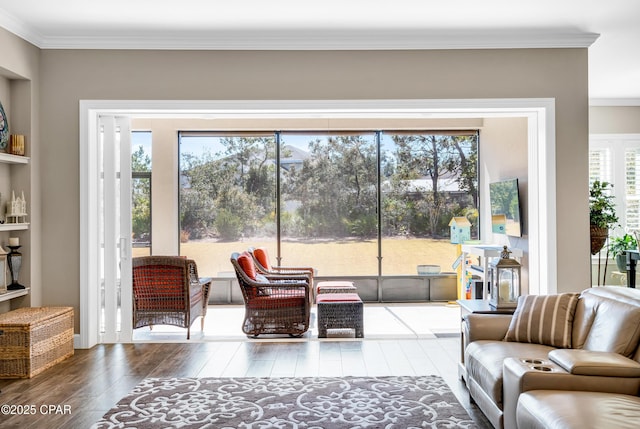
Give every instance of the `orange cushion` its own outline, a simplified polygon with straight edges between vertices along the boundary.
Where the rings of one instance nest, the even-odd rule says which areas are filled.
[[[248,308],[253,309],[272,310],[276,311],[288,308],[298,308],[303,309],[305,308],[306,300],[304,291],[289,291],[286,296],[270,295],[260,295],[251,300],[247,305]],[[284,312],[281,317],[285,317],[289,314]]]
[[[256,276],[256,271],[253,259],[249,253],[245,251],[237,259],[240,266],[247,276],[253,280],[255,280]]]
[[[269,259],[267,251],[265,248],[256,248],[253,253],[257,260],[260,264],[261,265],[268,270],[271,270],[271,266],[269,262]]]

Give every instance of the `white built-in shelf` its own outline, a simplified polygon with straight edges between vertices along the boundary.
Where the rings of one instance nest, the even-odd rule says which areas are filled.
[[[0,302],[8,301],[21,296],[24,296],[28,294],[30,290],[28,287],[24,289],[7,291],[8,292],[4,294],[0,294]]]
[[[25,156],[15,155],[4,153],[0,153],[0,162],[4,163],[15,164],[28,164],[30,160],[30,158]]]
[[[3,231],[10,231],[27,230],[29,227],[29,223],[3,223],[5,224],[0,224],[0,232]]]

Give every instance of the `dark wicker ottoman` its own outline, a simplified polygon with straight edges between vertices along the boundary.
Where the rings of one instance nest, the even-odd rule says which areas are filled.
[[[359,296],[355,293],[326,293],[317,295],[318,331],[318,338],[327,338],[327,329],[342,329],[349,328],[354,330],[356,338],[364,338],[363,325],[363,303]]]

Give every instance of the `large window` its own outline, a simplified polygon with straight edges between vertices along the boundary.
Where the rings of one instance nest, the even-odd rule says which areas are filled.
[[[134,256],[146,256],[151,254],[151,170],[152,166],[151,161],[151,148],[152,136],[151,132],[139,131],[135,131],[131,133],[132,160],[131,170],[132,174],[132,182],[131,186],[132,196],[132,244]]]
[[[377,152],[376,133],[348,134],[302,134],[282,133],[280,148],[281,247],[282,265],[311,265],[318,269],[319,275],[377,275],[378,233],[377,202]]]
[[[477,238],[477,168],[478,132],[435,133],[429,132],[283,132],[261,134],[180,132],[180,253],[196,259],[201,275],[216,276],[230,271],[229,255],[252,246],[268,246],[274,264],[314,266],[320,276],[415,274],[417,264],[436,264],[449,272],[456,257],[456,246],[449,242],[449,222],[453,216],[466,216],[472,224],[472,238]]]
[[[382,242],[382,275],[415,273],[417,264],[431,264],[440,265],[443,271],[450,271],[452,262],[456,259],[456,247],[450,243],[450,232],[449,223],[454,215],[467,217],[472,225],[471,238],[478,239],[477,171],[478,133],[435,133],[396,132],[382,134],[381,145],[382,211],[383,215]]]
[[[619,218],[619,224],[614,233],[618,235],[640,231],[640,136],[617,136],[613,137],[601,136],[593,136],[590,143],[589,160],[589,173],[590,185],[595,179],[613,184],[612,190],[616,203],[616,212]]]

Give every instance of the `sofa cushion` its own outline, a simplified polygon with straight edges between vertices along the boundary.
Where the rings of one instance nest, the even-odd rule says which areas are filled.
[[[632,358],[640,340],[640,290],[617,287],[602,287],[589,289],[583,292],[580,300],[579,309],[576,313],[574,329],[574,341],[573,348],[582,348],[587,350],[619,353]]]
[[[504,340],[512,342],[524,342],[545,345],[562,348],[571,348],[572,331],[573,321],[579,294],[575,293],[566,293],[554,295],[526,295],[519,297],[517,307]]]
[[[516,414],[518,428],[533,429],[608,428],[615,428],[619,429],[640,427],[640,397],[613,393],[552,391],[548,390],[535,390],[523,393],[519,396]]]
[[[503,360],[509,357],[540,359],[547,360],[548,353],[555,348],[537,344],[497,341],[489,341],[481,340],[470,343],[465,350],[465,368],[469,377],[474,379],[486,394],[502,409],[503,369]]]

